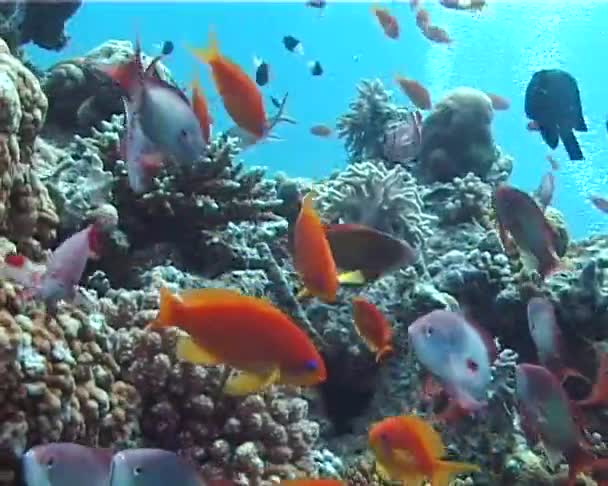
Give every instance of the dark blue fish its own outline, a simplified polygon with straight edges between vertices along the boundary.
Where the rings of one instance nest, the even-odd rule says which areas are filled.
[[[583,160],[584,156],[573,131],[588,132],[583,116],[580,95],[577,83],[574,77],[565,71],[557,69],[536,71],[527,87],[525,97],[525,112],[528,117],[536,122],[544,142],[551,148],[555,149],[561,140],[571,160]]]

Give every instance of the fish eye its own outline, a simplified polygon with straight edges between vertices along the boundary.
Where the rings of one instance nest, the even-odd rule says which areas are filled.
[[[185,129],[181,129],[179,134],[181,138],[188,138],[188,131]]]
[[[49,469],[53,467],[54,465],[54,457],[52,456],[50,457],[49,457],[46,464]]]
[[[433,334],[434,330],[432,326],[428,326],[426,329],[425,333],[427,338],[430,338]]]
[[[143,471],[141,467],[142,466],[136,466],[135,468],[134,466],[133,472],[134,476],[139,476]]]
[[[307,360],[305,364],[305,369],[308,371],[313,371],[317,370],[318,366],[315,360]]]

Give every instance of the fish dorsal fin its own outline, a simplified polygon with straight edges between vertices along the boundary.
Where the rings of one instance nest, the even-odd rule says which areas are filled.
[[[314,205],[314,201],[317,196],[317,194],[314,190],[310,190],[302,199],[302,203],[301,204],[302,210],[309,212],[311,212],[309,211],[315,212]]]
[[[428,449],[431,455],[436,458],[442,458],[445,454],[445,448],[440,435],[431,425],[419,417],[409,416],[403,416],[402,419],[418,438],[419,437],[424,444]]]
[[[221,300],[224,301],[233,301],[240,300],[247,297],[235,290],[223,288],[206,288],[202,289],[192,289],[183,291],[179,293],[180,299],[186,303],[195,301],[199,303],[209,302]]]

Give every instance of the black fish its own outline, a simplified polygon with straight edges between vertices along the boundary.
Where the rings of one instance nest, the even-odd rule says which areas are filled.
[[[309,7],[315,8],[322,9],[326,6],[326,0],[307,0],[306,4],[305,5]]]
[[[255,75],[256,82],[260,87],[264,86],[268,83],[270,76],[270,68],[268,64],[264,61],[254,56],[254,64],[256,68]]]
[[[300,54],[303,54],[303,49],[302,45],[300,41],[294,37],[290,35],[283,37],[283,43],[287,50],[291,52],[296,52]]]
[[[587,132],[587,127],[583,117],[579,90],[575,78],[567,72],[557,69],[536,71],[527,87],[525,98],[525,111],[527,116],[538,124],[539,130],[544,141],[550,148],[555,149],[561,140],[571,160],[584,160],[584,155],[572,130]]]
[[[323,68],[320,63],[319,61],[311,61],[309,64],[309,68],[312,75],[315,76],[319,76],[323,74]]]
[[[162,55],[166,56],[171,54],[172,53],[174,49],[174,45],[172,41],[165,41],[162,45],[161,51]]]

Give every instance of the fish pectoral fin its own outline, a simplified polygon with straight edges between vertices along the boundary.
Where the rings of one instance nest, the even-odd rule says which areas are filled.
[[[342,273],[338,277],[338,282],[342,285],[362,285],[366,283],[366,278],[360,270]]]
[[[221,363],[221,360],[194,342],[190,336],[179,336],[176,345],[176,354],[179,359],[195,364],[206,365],[216,365]]]
[[[231,396],[242,396],[255,393],[279,381],[280,377],[280,368],[276,366],[264,372],[240,372],[228,380],[224,387],[224,393]]]
[[[550,148],[555,149],[559,142],[559,134],[557,126],[553,125],[545,125],[539,123],[539,131],[544,141]]]
[[[312,293],[305,287],[303,287],[298,293],[296,296],[297,301],[298,300],[302,300],[307,299],[312,297]]]

